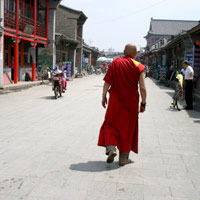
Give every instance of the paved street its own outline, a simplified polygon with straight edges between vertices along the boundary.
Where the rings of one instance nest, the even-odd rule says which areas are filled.
[[[193,111],[176,111],[170,107],[173,90],[155,84],[151,79],[147,79],[148,99],[148,104],[146,113],[140,115],[140,146],[138,155],[131,153],[131,158],[135,163],[120,168],[117,162],[110,164],[105,164],[105,149],[97,146],[98,132],[104,118],[105,110],[101,107],[102,81],[103,75],[93,75],[80,79],[76,79],[68,83],[68,90],[63,97],[55,101],[50,85],[39,86],[18,92],[0,96],[0,200],[200,200],[200,113]]]

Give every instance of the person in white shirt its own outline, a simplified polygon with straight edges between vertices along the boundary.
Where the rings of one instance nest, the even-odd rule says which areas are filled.
[[[181,74],[182,72],[183,77],[185,77],[185,69],[183,69],[185,68],[181,69]]]
[[[188,110],[192,110],[193,108],[193,81],[194,71],[192,67],[188,65],[190,64],[188,62],[186,59],[183,63],[183,66],[185,70],[185,77],[184,75],[185,81],[185,97],[186,105],[187,105],[185,109]]]

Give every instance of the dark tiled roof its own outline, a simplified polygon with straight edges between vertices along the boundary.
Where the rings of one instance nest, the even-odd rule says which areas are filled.
[[[70,43],[78,44],[79,42],[78,41],[68,37],[68,36],[65,35],[60,33],[55,33],[56,38],[59,37],[61,37],[59,38],[67,41]]]
[[[176,35],[184,31],[187,31],[191,29],[195,26],[199,24],[199,21],[180,20],[172,20],[154,19],[152,17],[150,25],[150,29],[148,33],[148,34],[159,35]]]
[[[64,9],[70,12],[74,12],[73,13],[78,15],[80,17],[84,18],[84,20],[87,20],[87,16],[81,11],[70,8],[64,5],[60,5],[59,7]]]

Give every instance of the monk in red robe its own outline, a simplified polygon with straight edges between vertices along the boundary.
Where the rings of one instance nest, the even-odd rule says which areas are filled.
[[[131,150],[136,153],[138,153],[138,125],[139,103],[139,97],[138,86],[140,86],[141,103],[140,108],[140,112],[144,112],[146,104],[146,88],[144,79],[146,74],[144,72],[145,66],[133,59],[137,53],[136,45],[128,44],[125,48],[124,53],[125,57],[116,59],[111,63],[109,68],[104,78],[105,83],[104,83],[102,99],[102,106],[106,109],[107,99],[106,95],[108,91],[110,94],[109,101],[104,123],[101,128],[98,143],[99,147],[100,146],[106,147],[106,155],[108,155],[107,162],[111,164],[114,160],[114,157],[117,155],[116,150],[116,146],[119,150],[119,165],[122,166],[132,162],[129,158],[129,154]]]

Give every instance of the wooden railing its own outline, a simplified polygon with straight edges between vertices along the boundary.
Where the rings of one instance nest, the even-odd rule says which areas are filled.
[[[4,14],[4,23],[5,27],[9,28],[16,29],[16,13],[5,9]],[[34,28],[34,20],[29,18],[22,15],[19,15],[19,31],[23,32],[27,24],[33,26]],[[47,36],[47,29],[46,25],[43,24],[37,21],[36,24],[36,35],[42,37],[46,38]],[[32,34],[34,34],[34,29],[33,32]]]
[[[19,30],[23,32],[25,27],[27,24],[33,26],[34,28],[34,20],[24,16],[20,15],[19,18]],[[31,34],[33,34],[32,32]]]
[[[37,22],[36,25],[36,35],[39,36],[46,38],[47,36],[47,26],[39,22]]]
[[[4,12],[4,26],[9,28],[16,29],[16,13],[5,9]]]

